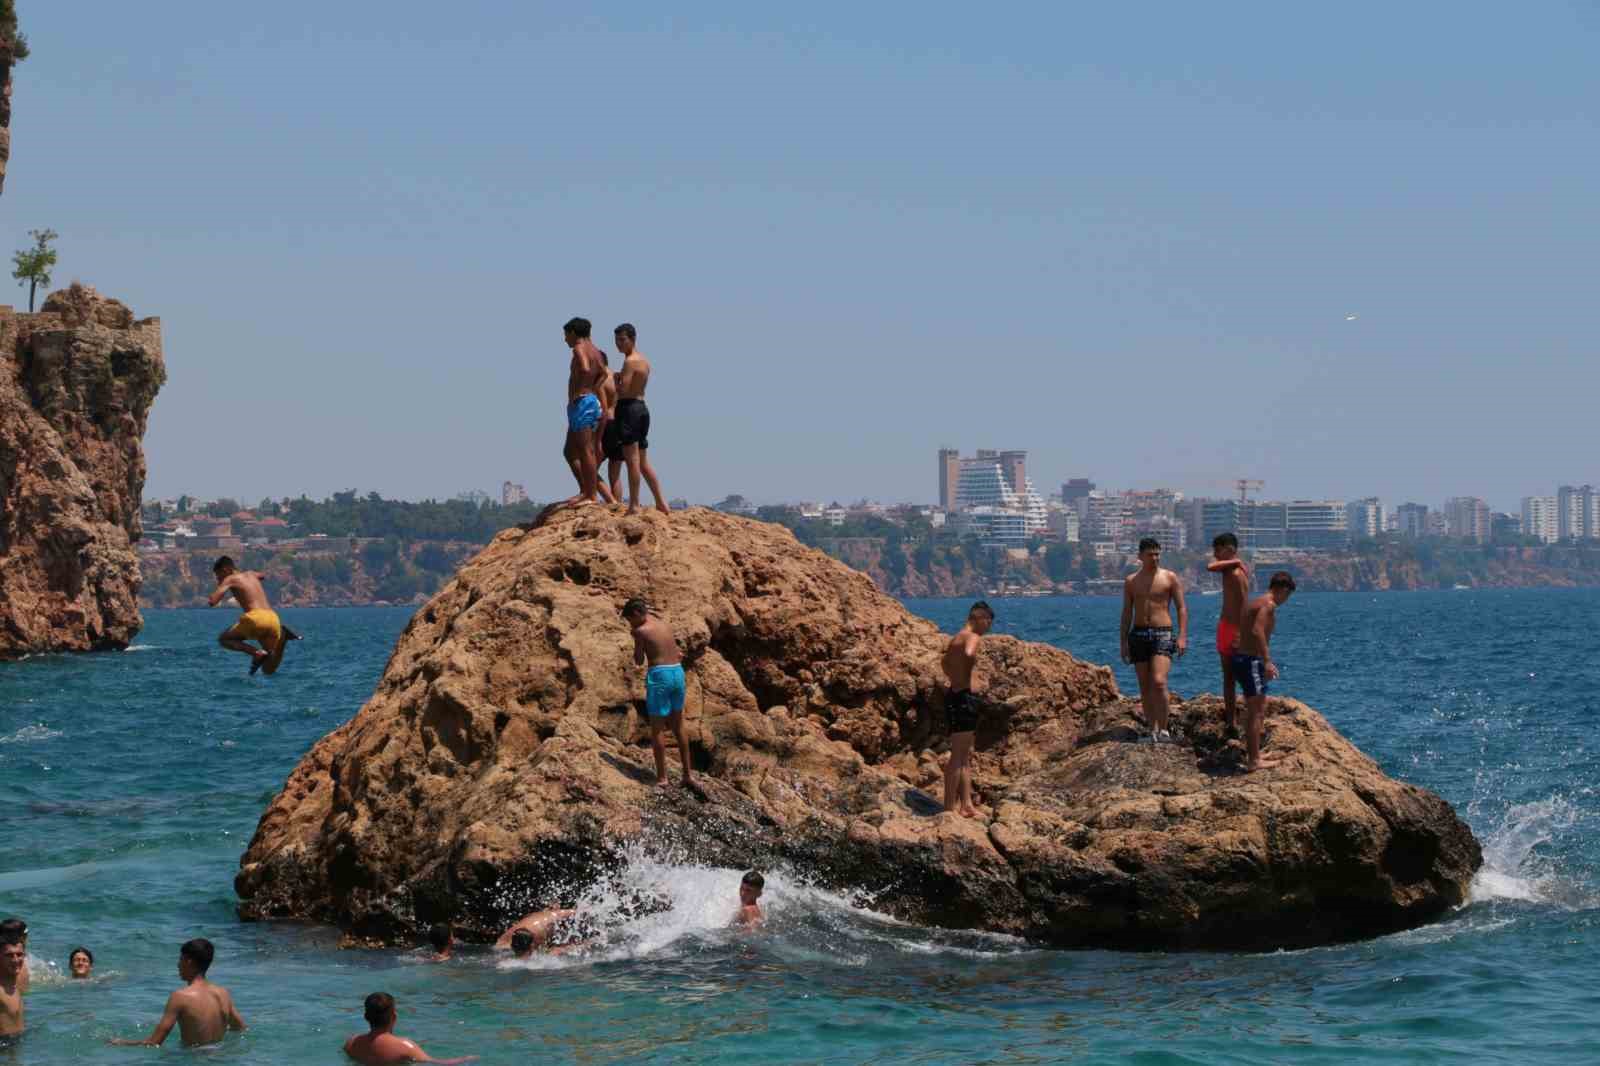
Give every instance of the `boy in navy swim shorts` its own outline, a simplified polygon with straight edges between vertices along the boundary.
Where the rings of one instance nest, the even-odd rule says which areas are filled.
[[[650,728],[658,785],[668,784],[664,730],[670,727],[675,737],[681,761],[684,788],[692,785],[689,749],[683,719],[686,685],[680,650],[670,627],[661,617],[652,613],[643,599],[632,598],[623,606],[622,615],[632,628],[635,664],[648,664],[646,679],[646,712]]]

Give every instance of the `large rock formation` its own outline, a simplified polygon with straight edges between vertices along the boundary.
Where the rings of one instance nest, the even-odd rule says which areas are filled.
[[[523,906],[554,901],[602,873],[625,844],[730,867],[784,863],[824,884],[870,892],[877,907],[916,922],[1004,931],[1059,945],[1238,948],[1319,943],[1415,926],[1462,902],[1481,855],[1473,835],[1439,796],[1390,779],[1307,706],[1273,700],[1266,747],[1287,757],[1282,768],[1245,776],[1219,732],[1215,707],[1194,701],[1177,708],[1183,746],[1134,744],[1134,705],[1120,698],[1108,669],[1079,662],[1063,651],[1002,636],[984,641],[978,682],[989,703],[979,726],[976,780],[986,812],[978,821],[940,812],[937,756],[946,741],[937,663],[944,637],[853,571],[799,544],[782,528],[705,511],[628,518],[594,507],[556,513],[540,526],[504,532],[411,620],[367,706],[308,753],[264,815],[235,880],[244,918],[298,917],[335,922],[358,937],[392,940],[445,916],[484,936]],[[700,790],[656,789],[641,712],[642,681],[618,607],[633,595],[647,596],[674,625],[687,654],[689,734]]]
[[[19,314],[0,308],[0,659],[41,651],[75,651],[125,647],[143,624],[137,608],[139,570],[134,546],[141,535],[140,506],[146,468],[141,444],[150,407],[165,378],[159,319],[135,320],[128,307],[76,284],[47,298],[39,314]]]

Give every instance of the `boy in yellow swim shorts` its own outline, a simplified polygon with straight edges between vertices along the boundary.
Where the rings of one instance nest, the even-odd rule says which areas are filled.
[[[245,612],[238,621],[219,636],[219,643],[225,648],[252,656],[251,675],[261,670],[270,675],[276,672],[281,662],[287,641],[301,639],[281,623],[276,613],[271,609],[259,572],[238,570],[232,558],[223,555],[214,565],[213,571],[219,583],[207,602],[215,607],[231,593]],[[258,641],[259,649],[247,644],[248,639]]]

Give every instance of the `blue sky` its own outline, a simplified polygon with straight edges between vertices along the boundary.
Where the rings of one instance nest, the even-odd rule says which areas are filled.
[[[1600,9],[1589,4],[875,5],[618,5],[596,10],[487,0],[224,4],[209,0],[82,6],[19,0],[34,55],[16,71],[12,158],[0,215],[14,248],[37,226],[61,232],[58,284],[78,278],[163,319],[170,375],[147,434],[148,494],[319,495],[349,487],[416,499],[520,480],[537,499],[570,491],[561,458],[565,318],[634,322],[658,372],[651,386],[654,456],[669,496],[932,500],[937,446],[1026,448],[1041,489],[1082,474],[1109,488],[1157,486],[1221,495],[1239,475],[1266,479],[1268,496],[1424,499],[1476,493],[1502,509],[1562,481],[1597,480],[1594,268],[1600,189]]]

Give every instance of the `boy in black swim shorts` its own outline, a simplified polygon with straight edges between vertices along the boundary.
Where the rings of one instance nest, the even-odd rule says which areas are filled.
[[[1266,700],[1269,681],[1277,678],[1278,670],[1271,657],[1270,640],[1275,628],[1276,610],[1289,599],[1296,587],[1293,577],[1283,570],[1272,574],[1267,593],[1252,600],[1245,606],[1238,643],[1231,659],[1232,675],[1239,681],[1246,703],[1246,733],[1247,773],[1276,764],[1277,759],[1263,759],[1260,752]]]
[[[945,768],[944,810],[957,812],[966,817],[975,817],[978,813],[973,800],[970,763],[975,739],[978,702],[972,691],[973,674],[981,638],[992,626],[994,614],[988,604],[980,600],[970,608],[965,627],[948,642],[941,664],[949,686],[945,701],[951,754]]]

